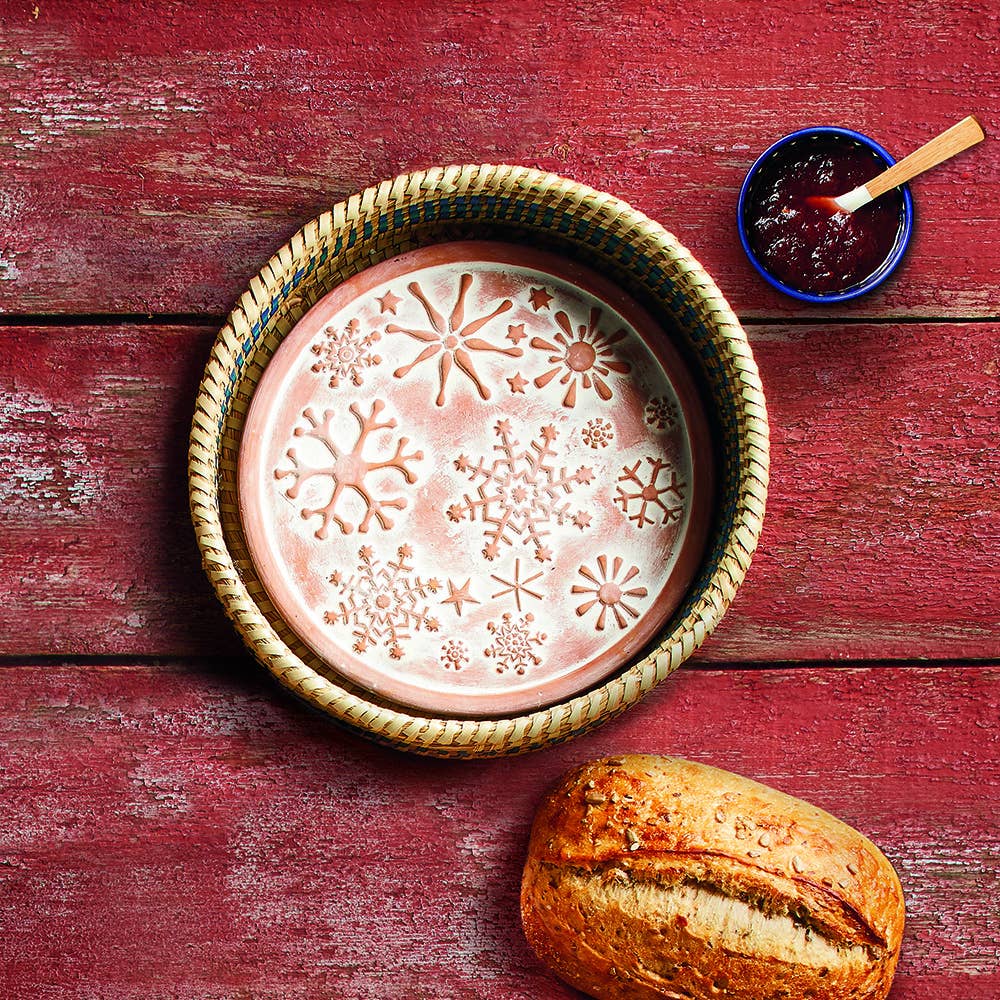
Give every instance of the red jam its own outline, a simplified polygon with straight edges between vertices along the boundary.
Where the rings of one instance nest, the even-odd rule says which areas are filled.
[[[885,163],[873,150],[844,136],[819,135],[792,141],[778,150],[758,169],[745,200],[743,223],[749,243],[761,264],[779,281],[797,290],[815,294],[843,292],[860,283],[880,269],[896,245],[902,222],[903,198],[899,191],[890,192],[852,213],[831,213],[806,201],[813,196],[839,196],[865,183],[887,168]]]

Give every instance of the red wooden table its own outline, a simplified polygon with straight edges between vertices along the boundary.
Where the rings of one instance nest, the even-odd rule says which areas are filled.
[[[902,271],[880,292],[841,308],[811,309],[771,293],[742,258],[734,230],[735,191],[755,154],[780,135],[811,123],[844,123],[903,153],[971,111],[996,128],[1000,82],[998,11],[994,2],[829,3],[800,15],[801,4],[504,3],[215,5],[9,1],[0,8],[0,778],[0,997],[9,998],[574,997],[533,959],[518,928],[518,878],[532,812],[545,787],[572,763],[614,751],[671,752],[738,771],[814,801],[870,834],[898,868],[908,901],[908,927],[892,1000],[986,1000],[1000,993],[1000,612],[997,589],[1000,554],[1000,169],[993,140],[914,183],[918,231]],[[627,715],[579,741],[521,758],[451,764],[395,754],[343,732],[280,693],[244,653],[203,578],[186,512],[185,449],[195,389],[217,326],[248,278],[300,225],[348,193],[408,168],[478,160],[517,162],[557,171],[625,198],[672,230],[707,266],[745,323],[763,376],[772,425],[772,486],[762,546],[731,612],[700,654]]]

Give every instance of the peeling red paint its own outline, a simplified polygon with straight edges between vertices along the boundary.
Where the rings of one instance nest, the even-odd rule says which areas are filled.
[[[702,261],[742,315],[814,315],[761,283],[743,257],[735,235],[736,191],[755,156],[783,134],[811,124],[839,124],[865,131],[895,154],[905,153],[970,112],[982,113],[987,132],[1000,90],[1000,43],[995,6],[986,0],[929,7],[916,3],[828,4],[823,11],[722,0],[703,10],[638,3],[564,5],[514,0],[501,6],[460,2],[327,4],[319,0],[267,8],[224,2],[201,8],[45,0],[35,21],[21,4],[9,4],[0,21],[7,58],[0,66],[0,135],[6,137],[0,188],[0,261],[2,312],[224,312],[257,269],[301,225],[347,195],[405,170],[456,162],[512,162],[555,171],[624,198],[672,230]],[[998,288],[1000,165],[984,146],[916,181],[917,233],[905,265],[884,290],[851,306],[850,315],[985,316],[994,314]]]
[[[780,135],[813,123],[854,126],[901,154],[971,111],[988,118],[1000,94],[1000,16],[991,3],[830,3],[820,12],[723,0],[702,9],[645,4],[457,3],[182,5],[30,1],[0,11],[0,313],[48,317],[0,332],[0,998],[143,998],[568,998],[572,995],[537,964],[519,933],[516,890],[532,812],[546,786],[577,761],[621,751],[674,752],[759,778],[835,812],[871,836],[897,865],[907,898],[908,928],[892,1000],[987,1000],[1000,993],[996,915],[1000,849],[1000,672],[954,659],[1000,659],[995,589],[1000,550],[998,159],[984,146],[916,181],[917,233],[902,269],[883,290],[844,309],[848,324],[779,297],[754,276],[735,239],[735,193],[753,157]],[[406,169],[462,161],[510,161],[556,171],[625,198],[675,232],[706,266],[743,317],[808,317],[809,323],[749,327],[772,416],[772,482],[764,539],[736,602],[697,660],[624,716],[578,741],[516,760],[456,763],[409,758],[362,742],[290,702],[245,655],[202,575],[186,510],[186,443],[195,391],[218,321],[255,270],[302,224],[348,194]],[[188,325],[53,323],[52,316],[131,313],[201,315]]]
[[[962,666],[683,671],[628,714],[576,742],[516,759],[459,763],[407,757],[349,736],[287,698],[244,664],[81,666],[69,665],[0,667],[0,892],[0,996],[142,997],[410,997],[571,997],[534,959],[520,933],[518,881],[533,811],[548,785],[576,762],[618,752],[670,752],[741,772],[810,800],[863,830],[884,850],[900,874],[908,906],[907,930],[892,1000],[922,1000],[927,996],[989,1000],[1000,986],[995,906],[1000,836],[995,804],[1000,794],[1000,739],[995,726],[1000,670]]]
[[[745,584],[720,627],[699,654],[700,661],[863,660],[867,658],[1000,657],[1000,619],[984,585],[1000,563],[1000,451],[995,444],[1000,382],[988,372],[1000,331],[995,323],[880,324],[749,327],[768,399],[772,426],[772,478],[763,540]],[[186,439],[195,390],[214,333],[206,328],[108,326],[9,328],[0,373],[6,391],[0,399],[0,465],[7,470],[0,524],[10,546],[0,566],[0,654],[27,656],[93,652],[154,655],[201,655],[208,649],[235,655],[241,649],[200,571],[185,496]]]

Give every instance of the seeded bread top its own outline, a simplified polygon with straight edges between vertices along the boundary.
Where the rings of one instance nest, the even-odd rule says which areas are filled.
[[[546,797],[536,816],[528,854],[535,860],[559,867],[622,872],[627,879],[703,883],[776,915],[789,914],[845,945],[863,945],[895,952],[901,941],[904,919],[902,893],[895,871],[878,848],[860,833],[819,808],[751,780],[698,763],[649,755],[624,755],[591,762],[567,774]]]

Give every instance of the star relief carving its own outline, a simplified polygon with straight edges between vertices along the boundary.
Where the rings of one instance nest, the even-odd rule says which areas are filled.
[[[442,604],[449,604],[454,607],[458,616],[461,617],[464,603],[477,604],[482,603],[470,594],[471,577],[458,588],[451,579],[446,580],[449,592],[449,596],[441,601]]]
[[[525,323],[514,325],[509,325],[508,330],[507,339],[511,341],[515,346],[527,337],[525,330]]]
[[[389,313],[396,316],[398,306],[403,301],[402,297],[395,295],[390,289],[382,296],[375,300],[379,302],[380,310],[380,314]]]
[[[543,287],[540,288],[532,288],[529,294],[529,298],[532,308],[537,312],[542,309],[548,309],[554,297]]]
[[[523,377],[520,373],[516,373],[513,377],[509,377],[505,380],[510,384],[510,389],[512,394],[524,394],[525,387],[529,384],[529,381]]]

